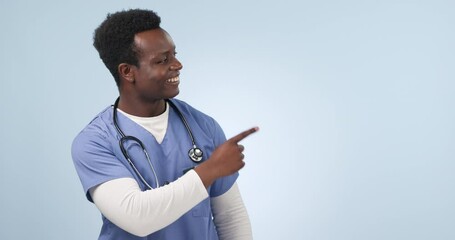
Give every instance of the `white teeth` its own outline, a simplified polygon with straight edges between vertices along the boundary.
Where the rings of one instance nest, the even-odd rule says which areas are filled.
[[[171,78],[166,81],[169,83],[175,83],[179,81],[179,77],[177,76],[178,77]]]

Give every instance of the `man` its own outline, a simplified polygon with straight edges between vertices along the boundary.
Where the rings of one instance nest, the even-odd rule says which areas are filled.
[[[215,120],[193,108],[184,102],[173,98],[179,94],[179,72],[183,65],[177,60],[175,46],[169,34],[160,27],[160,18],[152,11],[135,9],[110,14],[96,30],[94,36],[94,45],[103,61],[115,79],[120,95],[113,107],[108,107],[92,120],[76,137],[72,146],[73,160],[88,200],[94,202],[104,217],[99,239],[198,239],[252,239],[250,223],[236,183],[238,172],[244,165],[243,146],[237,143],[258,129],[252,128],[226,141],[223,131]]]

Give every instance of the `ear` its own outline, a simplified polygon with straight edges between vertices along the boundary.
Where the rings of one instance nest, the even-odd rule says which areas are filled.
[[[134,73],[133,68],[136,67],[126,63],[122,63],[118,65],[118,71],[120,78],[125,80],[130,83],[134,83],[135,79],[134,77]]]

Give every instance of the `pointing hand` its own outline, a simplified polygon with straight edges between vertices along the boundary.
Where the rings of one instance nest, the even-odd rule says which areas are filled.
[[[219,146],[212,154],[209,159],[194,169],[199,175],[201,179],[206,187],[210,186],[216,179],[233,174],[242,168],[245,164],[243,160],[244,158],[243,152],[244,150],[244,146],[238,143],[253,133],[257,132],[259,129],[258,127],[254,127],[243,132],[229,139],[224,143]]]

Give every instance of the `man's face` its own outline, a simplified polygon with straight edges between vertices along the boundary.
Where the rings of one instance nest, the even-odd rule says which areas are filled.
[[[147,101],[152,101],[176,97],[175,96],[179,94],[179,72],[182,68],[182,64],[177,60],[176,56],[175,46],[172,39],[167,32],[161,29],[153,29],[136,34],[134,40],[138,55],[138,61],[139,67],[133,67],[135,83],[134,85],[135,91],[140,99]]]

